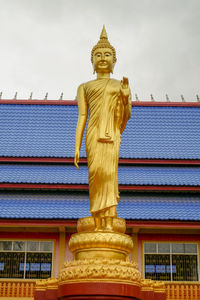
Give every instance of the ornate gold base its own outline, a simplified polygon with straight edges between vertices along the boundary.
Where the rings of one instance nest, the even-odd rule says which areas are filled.
[[[94,231],[94,220],[92,217],[88,217],[79,220],[77,225],[78,233],[73,234],[69,242],[69,249],[74,255],[74,260],[95,259],[112,259],[125,261],[128,260],[128,256],[131,252],[133,248],[133,242],[130,236],[124,234],[126,227],[125,220],[118,218],[114,218],[113,223],[113,232],[105,231]]]
[[[60,284],[68,283],[73,282],[89,282],[87,281],[113,282],[135,284],[140,286],[141,276],[140,272],[138,271],[138,267],[136,263],[132,262],[125,262],[120,260],[110,259],[87,259],[83,260],[79,260],[69,261],[65,263],[59,279]]]
[[[99,258],[120,259],[125,261],[133,248],[133,244],[132,239],[128,236],[124,234],[113,232],[93,232],[89,233],[84,231],[83,233],[79,233],[72,235],[69,244],[69,249],[74,255],[75,260],[95,258]]]
[[[94,219],[91,217],[78,220],[78,233],[72,235],[69,244],[69,248],[74,255],[74,260],[66,262],[62,271],[61,271],[58,279],[41,280],[36,283],[35,300],[43,300],[47,299],[56,300],[61,299],[72,300],[98,299],[96,300],[110,299],[114,300],[119,299],[136,300],[158,300],[166,300],[165,288],[163,283],[156,284],[150,280],[142,280],[141,275],[135,262],[129,261],[129,255],[133,248],[133,242],[130,236],[124,234],[126,227],[125,221],[116,217],[113,221],[113,231],[95,231]]]

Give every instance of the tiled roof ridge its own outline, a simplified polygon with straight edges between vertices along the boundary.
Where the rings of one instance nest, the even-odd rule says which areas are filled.
[[[50,100],[42,99],[44,100],[38,99],[0,99],[0,104],[12,104],[17,105],[15,104],[32,105],[70,105],[68,106],[74,105],[72,106],[77,105],[77,100]],[[137,100],[132,101],[132,106],[151,106],[176,107],[200,107],[200,100],[197,99],[197,101],[192,101],[188,102],[184,101],[177,101],[173,102],[169,101],[163,102],[165,101],[157,101],[153,100],[149,101],[141,101]]]

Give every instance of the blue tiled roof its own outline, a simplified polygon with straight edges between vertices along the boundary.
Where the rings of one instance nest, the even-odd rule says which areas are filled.
[[[88,171],[87,166],[81,165],[78,171],[73,165],[55,164],[57,165],[49,164],[25,164],[3,163],[0,168],[0,183],[24,183],[37,184],[41,183],[46,184],[88,184]],[[163,167],[147,165],[149,166],[133,166],[121,165],[119,168],[119,184],[124,185],[173,185],[200,186],[200,167],[175,167],[161,166]]]
[[[77,119],[77,106],[38,105],[4,104],[0,104],[0,137],[0,156],[27,157],[73,157],[74,153],[74,141]],[[200,107],[160,107],[136,106],[132,108],[132,117],[129,121],[122,138],[122,144],[120,154],[120,158],[175,159],[200,159]],[[84,141],[81,150],[81,156],[86,157]]]
[[[88,216],[89,214],[89,204],[88,195],[84,193],[50,193],[16,192],[12,193],[0,192],[0,218],[15,219],[75,219]],[[118,216],[126,219],[135,220],[175,220],[200,221],[200,196],[188,195],[164,195],[158,194],[151,196],[137,193],[132,195],[126,194],[121,194],[121,196],[118,207]]]

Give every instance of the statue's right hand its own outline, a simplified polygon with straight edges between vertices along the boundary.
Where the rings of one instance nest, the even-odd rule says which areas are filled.
[[[79,169],[78,162],[79,164],[80,154],[80,150],[75,150],[74,164],[76,166],[77,170]]]

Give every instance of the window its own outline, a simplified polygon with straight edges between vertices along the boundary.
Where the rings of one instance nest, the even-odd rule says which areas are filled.
[[[198,253],[197,244],[191,243],[144,243],[144,255],[145,277],[147,279],[159,280],[174,281],[198,281]]]
[[[53,246],[53,242],[35,241],[0,241],[0,278],[22,278],[27,279],[46,278],[51,277],[52,268]]]

